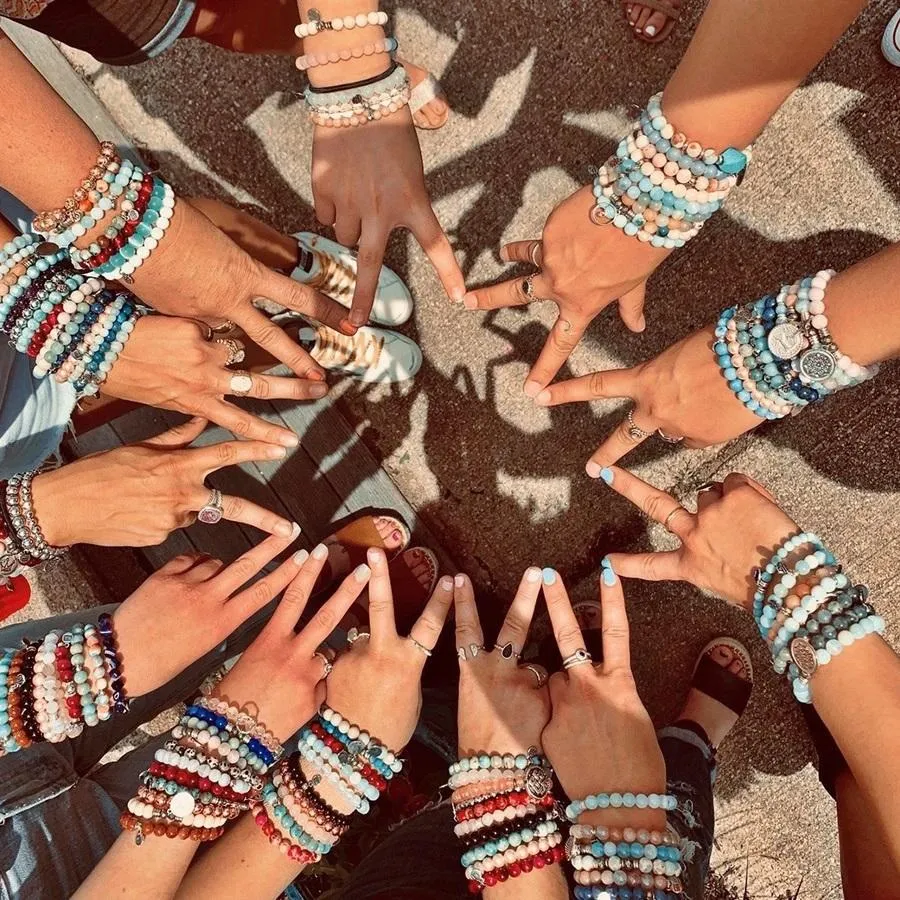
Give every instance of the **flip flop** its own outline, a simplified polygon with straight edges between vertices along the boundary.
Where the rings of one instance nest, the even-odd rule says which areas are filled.
[[[699,655],[690,686],[720,703],[740,717],[748,704],[753,688],[753,668],[749,653],[743,645],[734,639],[726,637],[712,639],[704,648]],[[744,679],[713,661],[708,654],[713,650],[723,646],[729,648],[742,662],[748,677]]]
[[[663,41],[670,35],[682,11],[681,6],[676,6],[668,0],[619,0],[627,22],[627,7],[635,5],[635,1],[640,5],[660,13],[667,17],[665,23],[659,32],[652,36],[647,36],[643,31],[634,33],[636,37],[648,43],[655,44]]]
[[[434,99],[443,99],[446,103],[446,96],[440,82],[429,72],[423,80],[413,87],[410,93],[409,106],[410,112],[413,116]],[[439,125],[421,125],[416,122],[416,127],[425,130],[437,130],[445,125],[449,117],[449,107],[447,113]]]

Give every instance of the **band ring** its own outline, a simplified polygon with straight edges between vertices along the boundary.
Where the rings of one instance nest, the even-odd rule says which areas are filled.
[[[582,665],[588,664],[592,664],[593,658],[586,648],[579,648],[562,661],[563,667],[566,670]]]
[[[544,686],[549,679],[547,672],[537,665],[531,664],[527,664],[522,668],[526,669],[534,675],[536,680],[536,688],[540,688]]]
[[[652,436],[654,432],[646,431],[636,424],[633,413],[633,408],[626,413],[627,431],[627,436],[633,443],[637,443]]]
[[[348,630],[346,638],[348,645],[352,646],[358,640],[370,639],[371,635],[369,632],[360,629],[354,626]]]
[[[250,372],[243,370],[236,370],[231,376],[229,382],[229,393],[235,396],[242,397],[248,396],[251,392],[253,387],[253,379]]]
[[[334,666],[333,664],[322,651],[317,651],[313,656],[321,659],[323,666],[323,673],[322,680],[327,679],[333,670]]]
[[[410,635],[406,639],[411,642],[416,648],[422,652],[425,656],[430,658],[432,655],[432,650],[431,650],[418,641]]]
[[[239,340],[228,338],[219,338],[214,341],[215,344],[224,346],[228,351],[228,356],[225,363],[226,368],[243,362],[246,356],[243,344]]]
[[[712,491],[717,491],[720,486],[719,482],[710,481],[706,482],[697,488],[697,495]]]
[[[467,652],[474,661],[478,654],[485,651],[484,646],[474,643],[470,643],[467,649],[464,645],[457,648],[457,656],[461,661],[465,661],[468,659]]]
[[[500,655],[503,659],[510,660],[514,659],[517,660],[521,659],[521,652],[517,650],[514,644],[510,641],[502,645],[495,643],[494,650],[498,651]]]
[[[541,268],[541,263],[537,258],[537,254],[542,248],[542,241],[536,240],[532,242],[529,252],[529,257],[533,265],[538,268]]]
[[[210,488],[210,496],[206,503],[197,513],[197,520],[205,524],[211,525],[219,522],[224,517],[223,495],[217,488]]]
[[[669,524],[673,517],[680,512],[689,512],[684,507],[679,505],[672,510],[670,512],[665,518],[662,523],[664,528],[672,533],[670,527],[669,529]]]
[[[667,434],[661,429],[657,429],[656,435],[665,442],[671,444],[675,444],[679,443],[684,440],[684,436],[671,436]]]

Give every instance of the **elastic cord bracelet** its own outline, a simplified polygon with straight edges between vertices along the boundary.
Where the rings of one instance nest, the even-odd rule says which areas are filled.
[[[392,54],[398,49],[398,41],[391,36],[382,40],[355,46],[351,48],[344,48],[339,51],[333,50],[327,53],[310,53],[296,58],[296,67],[302,71],[318,67],[373,55]],[[348,84],[340,87],[347,88]]]
[[[299,24],[295,28],[295,35],[300,38],[309,38],[325,30],[338,31],[349,30],[374,26],[384,26],[388,21],[387,13],[379,11],[349,15],[328,20],[322,18],[318,10],[310,9],[308,13],[308,22]]]
[[[348,94],[363,88],[367,88],[377,85],[381,87],[383,82],[395,73],[398,69],[402,68],[398,62],[393,61],[384,72],[356,82],[327,86],[320,86],[308,85],[306,91],[314,98],[321,97],[324,101],[325,97],[330,100],[334,98],[328,95],[343,94]]]
[[[659,809],[667,811],[674,810],[677,806],[677,799],[674,795],[648,794],[625,792],[614,792],[589,795],[583,799],[572,801],[566,808],[566,816],[570,822],[575,823],[581,815],[588,811],[599,809],[614,808]]]

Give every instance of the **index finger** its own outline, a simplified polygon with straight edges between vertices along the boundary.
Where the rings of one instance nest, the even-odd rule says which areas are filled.
[[[346,314],[345,308],[324,294],[287,276],[270,269],[264,269],[263,282],[259,289],[259,293],[279,304],[308,316],[323,324],[336,330],[341,330]]]
[[[472,310],[476,309],[487,310],[526,305],[530,303],[548,299],[552,295],[540,272],[530,276],[513,278],[496,284],[476,289],[465,294],[463,301],[465,308]]]
[[[299,572],[290,584],[265,629],[272,630],[281,638],[292,635],[295,627],[305,608],[317,579],[328,558],[328,548],[323,544],[318,544],[303,562]]]
[[[325,379],[324,370],[316,364],[312,357],[288,336],[283,329],[270,321],[268,317],[249,305],[234,314],[234,321],[239,324],[248,338],[275,358],[286,365],[299,377],[322,381]]]
[[[453,599],[456,623],[455,629],[457,648],[462,648],[473,657],[472,647],[476,648],[476,652],[483,650],[484,639],[471,582],[467,576],[461,573],[455,576],[452,581]],[[465,657],[457,652],[461,661]],[[444,578],[445,582],[450,579]]]
[[[410,631],[410,637],[426,649],[433,650],[436,646],[453,602],[453,588],[452,579],[444,578],[440,580],[426,606]],[[427,658],[423,653],[416,653],[415,657],[423,667]]]
[[[563,661],[579,650],[585,650],[585,641],[571,604],[567,591],[558,573],[552,569],[543,569],[543,591],[555,637]],[[583,674],[583,670],[592,669],[592,667],[579,665],[568,670],[569,676]]]
[[[183,451],[185,461],[192,467],[197,469],[204,478],[213,472],[225,467],[251,462],[282,459],[287,455],[287,448],[259,441],[243,441],[231,440]]]
[[[647,483],[625,469],[611,466],[606,468],[601,476],[612,489],[633,503],[649,518],[663,525],[671,532],[683,540],[695,526],[695,516],[686,509],[671,495]]]
[[[291,533],[287,536],[272,535],[259,543],[243,554],[214,578],[211,586],[221,599],[226,599],[256,575],[283,550],[297,539],[301,531],[299,524],[293,523]]]
[[[312,656],[317,649],[331,634],[359,597],[369,582],[371,571],[368,565],[360,565],[344,579],[332,596],[314,615],[298,636],[296,646],[301,654]]]
[[[542,406],[553,406],[573,402],[582,402],[608,398],[634,398],[637,391],[636,371],[632,369],[613,369],[593,373],[565,381],[552,384],[535,397],[535,404]]]
[[[622,584],[615,572],[609,559],[604,557],[601,567],[600,599],[602,612],[602,620],[603,672],[608,673],[618,670],[630,671],[630,631]]]
[[[524,388],[526,395],[533,398],[552,381],[566,362],[582,337],[591,319],[561,311],[538,358],[529,375]]]
[[[458,302],[462,300],[466,292],[464,278],[447,235],[442,228],[432,208],[429,204],[422,212],[421,216],[411,222],[410,229],[425,252],[436,272],[448,296],[454,301]]]
[[[382,550],[371,547],[366,554],[372,572],[369,584],[369,629],[371,634],[370,641],[373,646],[384,646],[392,639],[396,639],[397,635],[393,596],[386,556]]]
[[[369,320],[377,288],[387,241],[387,235],[370,227],[364,228],[357,257],[357,265],[356,282],[349,319],[355,326],[363,326]]]
[[[626,415],[607,438],[597,449],[587,463],[585,468],[588,475],[592,478],[601,477],[603,471],[607,469],[653,435],[653,431],[647,423],[641,426],[633,427]],[[639,412],[638,406],[631,412],[634,419],[634,412]]]

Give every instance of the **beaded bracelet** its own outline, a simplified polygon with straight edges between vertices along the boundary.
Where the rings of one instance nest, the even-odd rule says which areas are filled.
[[[583,799],[570,802],[565,811],[566,817],[570,822],[575,823],[580,816],[586,812],[598,809],[615,808],[659,809],[667,811],[674,810],[677,806],[677,798],[672,795],[612,792],[589,795]]]
[[[362,125],[394,113],[408,103],[410,94],[409,78],[404,68],[395,63],[385,74],[348,88],[340,86],[328,89],[316,89],[309,85],[303,93],[312,123],[328,127],[348,127]]]
[[[384,54],[392,54],[398,49],[398,42],[393,36],[377,41],[325,53],[310,53],[296,58],[296,67],[302,71],[318,67],[368,56]]]
[[[387,13],[379,11],[339,17],[328,20],[322,18],[318,10],[310,9],[308,13],[308,22],[299,24],[295,28],[295,35],[300,38],[309,38],[325,30],[339,31],[376,26],[385,26],[388,21]]]
[[[6,484],[5,501],[8,520],[13,530],[22,554],[37,561],[46,561],[58,558],[65,553],[65,548],[52,547],[47,543],[36,517],[33,506],[32,484],[36,471],[13,475]]]

